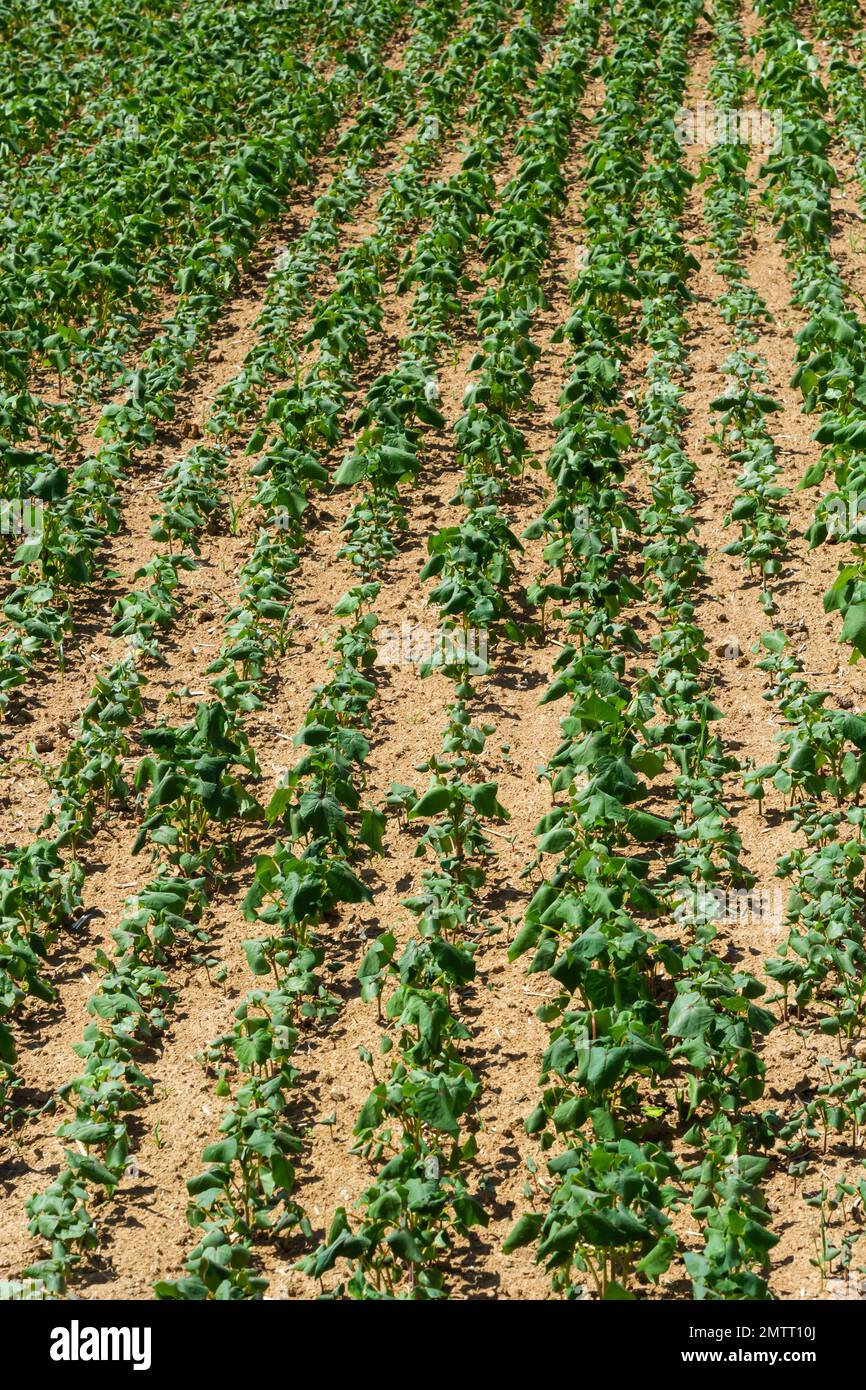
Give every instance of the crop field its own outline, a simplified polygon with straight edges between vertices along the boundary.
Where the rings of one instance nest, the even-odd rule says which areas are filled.
[[[866,13],[852,0],[262,0],[8,0],[0,6],[0,608],[0,1294],[7,1299],[797,1300],[866,1297]]]

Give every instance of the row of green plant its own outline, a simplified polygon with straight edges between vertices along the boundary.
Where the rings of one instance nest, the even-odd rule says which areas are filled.
[[[153,516],[152,537],[167,544],[167,553],[155,553],[135,576],[142,584],[117,600],[113,635],[126,637],[133,650],[99,677],[70,746],[59,767],[49,775],[53,805],[44,829],[54,830],[53,840],[44,845],[57,873],[62,873],[80,892],[82,869],[73,859],[63,860],[60,852],[68,847],[74,852],[112,805],[122,805],[130,795],[122,767],[131,750],[131,728],[141,717],[142,658],[158,662],[161,643],[183,606],[182,574],[194,565],[202,533],[228,509],[226,481],[227,451],[207,446],[197,446],[166,470],[166,486],[160,495],[162,510]],[[8,873],[21,899],[26,892],[33,896],[32,917],[41,921],[41,929],[22,933],[17,923],[7,923],[4,933],[4,953],[11,962],[4,1014],[11,1017],[31,994],[52,995],[42,978],[40,957],[50,947],[62,923],[50,898],[40,903],[40,881],[14,855]],[[286,576],[295,563],[274,564],[258,583],[259,603],[269,603],[284,642]],[[345,133],[343,153],[361,166],[373,161],[380,146],[373,138],[363,119]],[[4,1105],[16,1085],[14,1041],[6,1028]],[[289,319],[302,311],[303,295],[292,306],[284,293],[280,301]],[[269,556],[268,538],[260,535],[257,552],[262,563]],[[322,219],[340,217],[341,205],[337,200],[322,213]],[[211,423],[219,429],[222,419],[217,406]],[[273,288],[280,287],[282,270],[274,276]],[[293,262],[282,268],[292,278]],[[323,481],[323,471],[307,476]],[[283,519],[275,507],[274,524]],[[299,253],[302,259],[308,247],[301,245]]]
[[[475,682],[488,671],[480,649],[500,627],[506,632],[513,577],[507,554],[517,543],[498,511],[497,500],[505,497],[511,469],[500,441],[512,434],[510,415],[531,401],[531,378],[524,371],[512,394],[488,386],[505,381],[515,358],[535,355],[528,335],[532,312],[546,304],[540,283],[556,217],[567,201],[562,169],[602,19],[602,8],[574,6],[567,12],[557,52],[539,78],[531,112],[514,143],[521,160],[496,209],[481,226],[489,287],[474,307],[483,345],[472,366],[480,378],[468,386],[455,434],[464,471],[456,499],[467,507],[467,520],[428,539],[430,558],[420,577],[439,581],[428,595],[450,640],[420,674],[440,670],[454,685],[440,751],[418,766],[431,777],[422,793],[394,784],[389,801],[425,826],[415,852],[433,860],[406,904],[414,918],[414,931],[401,950],[397,929],[379,934],[361,964],[362,997],[377,1000],[384,1025],[380,1046],[384,1064],[365,1054],[374,1085],[355,1125],[355,1150],[378,1167],[374,1182],[358,1198],[359,1216],[338,1208],[323,1246],[301,1264],[305,1273],[324,1282],[332,1270],[348,1263],[329,1297],[425,1299],[448,1296],[448,1262],[475,1226],[489,1223],[487,1207],[472,1185],[481,1085],[462,1055],[471,1035],[461,1014],[462,994],[476,980],[475,949],[493,925],[485,891],[495,853],[489,827],[508,818],[495,782],[486,779],[479,765],[494,728],[472,712],[480,697]],[[475,501],[485,488],[490,492],[486,507]],[[485,440],[475,449],[467,444],[471,435]]]
[[[772,318],[762,297],[750,279],[744,255],[744,242],[754,224],[748,166],[753,155],[749,144],[740,137],[740,114],[751,88],[751,72],[743,60],[744,46],[737,3],[721,3],[715,9],[716,59],[708,84],[721,137],[710,147],[700,174],[706,184],[704,203],[713,254],[725,287],[716,302],[721,319],[730,326],[732,338],[729,352],[720,368],[726,380],[724,392],[710,404],[719,421],[711,438],[741,470],[735,481],[736,495],[725,525],[737,525],[740,537],[725,548],[728,554],[741,555],[750,575],[759,577],[761,605],[768,614],[773,612],[772,579],[781,573],[788,545],[788,519],[783,503],[787,490],[778,481],[780,470],[774,441],[765,418],[782,407],[767,391],[767,363],[754,345]]]
[[[288,836],[277,845],[272,858],[294,864],[301,845],[312,836],[303,856],[330,866],[363,846],[379,851],[385,822],[382,813],[369,807],[358,817],[359,797],[346,756],[348,751],[359,765],[369,751],[361,730],[369,720],[368,708],[376,687],[366,670],[374,660],[375,600],[382,560],[395,552],[396,529],[402,515],[401,484],[420,470],[418,433],[412,435],[414,469],[391,468],[387,488],[387,508],[378,507],[375,518],[375,544],[370,545],[372,525],[362,535],[354,508],[344,551],[362,581],[336,607],[337,616],[353,615],[353,626],[341,627],[336,640],[332,679],[316,693],[298,740],[306,742],[305,729],[316,728],[315,757],[309,753],[287,777],[271,802],[272,814],[279,815]],[[191,1278],[158,1284],[159,1297],[251,1296],[262,1290],[264,1279],[250,1274],[256,1232],[267,1229],[278,1236],[285,1228],[287,1210],[309,1238],[309,1224],[284,1191],[280,1217],[273,1219],[274,1196],[265,1174],[255,1173],[247,1182],[243,1142],[225,1153],[226,1164],[190,1181],[189,1221],[205,1233],[186,1264]],[[480,129],[476,147],[494,161],[500,157],[491,137],[496,126],[502,134],[510,117],[510,94],[529,78],[540,56],[528,26],[520,26],[493,64],[498,81],[486,80],[474,115]],[[266,911],[256,914],[264,922],[278,921],[283,929],[274,946],[282,950],[288,930],[298,931],[282,896],[282,878],[271,875],[271,856],[246,902],[255,910],[266,900]],[[263,1002],[255,991],[242,1006],[233,1033],[215,1041],[211,1056],[215,1061],[229,1055],[234,1069],[248,1017],[248,1007]],[[373,1287],[380,1287],[383,1279],[390,1283],[411,1250],[384,1240],[374,1256],[380,1270]],[[246,1076],[221,1127],[240,1141],[238,1126],[253,1079],[247,1060],[242,1056],[240,1069]],[[445,227],[450,207],[461,208],[465,198],[465,181],[460,174],[434,190]],[[407,384],[408,371],[399,371],[373,384],[366,401],[374,401],[393,429],[398,422],[385,413],[395,396],[386,399],[384,389]],[[448,1105],[448,1090],[431,1076],[425,1089],[420,1071],[413,1092],[417,1106]],[[346,1220],[336,1254],[310,1256],[312,1263],[329,1269],[339,1254],[353,1250]],[[263,1049],[282,1031],[275,1017],[262,1019],[258,1007],[254,1008]],[[307,932],[319,934],[329,902],[311,901]],[[442,335],[457,306],[446,300],[430,329]],[[417,419],[431,429],[445,425],[436,409],[422,407]],[[446,1193],[433,1193],[426,1221],[432,1222],[445,1204]],[[292,1000],[292,1027],[308,1003],[300,993]],[[336,478],[348,486],[358,482],[344,463]],[[409,319],[417,322],[420,300],[428,302],[425,294],[418,294]],[[371,955],[384,966],[384,943],[378,942]],[[203,1155],[210,1164],[224,1152],[210,1146]],[[479,169],[471,147],[462,169]],[[420,1232],[425,1217],[420,1209],[409,1224]],[[271,1124],[270,1114],[258,1106],[257,1124]],[[376,477],[381,501],[386,484],[381,474]],[[404,398],[401,422],[413,402]],[[369,1234],[360,1243],[370,1249]],[[441,245],[428,236],[428,247]],[[425,365],[435,373],[435,359]],[[368,1287],[361,1274],[359,1288]],[[411,1257],[409,1280],[414,1284]],[[259,952],[265,943],[252,944]],[[394,1183],[392,1197],[401,1189]]]
[[[753,1002],[763,991],[753,976],[734,970],[713,947],[717,928],[693,909],[706,885],[749,881],[739,861],[740,843],[724,805],[721,778],[730,763],[710,729],[718,714],[698,675],[707,652],[692,603],[701,568],[688,487],[694,471],[682,443],[689,273],[694,267],[681,222],[691,178],[683,167],[673,124],[687,75],[687,45],[699,7],[673,4],[661,12],[621,15],[598,131],[589,148],[585,220],[589,256],[574,291],[575,310],[564,329],[574,349],[558,438],[547,466],[557,491],[536,530],[551,537],[545,552],[549,570],[533,590],[539,604],[563,604],[570,632],[543,700],[569,699],[560,746],[546,768],[554,805],[537,827],[541,879],[510,955],[534,951],[530,972],[545,972],[555,984],[538,1014],[551,1028],[541,1102],[525,1123],[549,1157],[544,1180],[532,1160],[534,1209],[521,1216],[505,1249],[534,1243],[558,1290],[569,1297],[632,1298],[682,1257],[696,1297],[763,1297],[766,1253],[774,1242],[757,1186],[767,1160],[757,1152],[749,1108],[763,1088],[757,1041],[773,1020]],[[622,487],[630,435],[620,401],[623,345],[635,300],[642,304],[636,329],[651,351],[637,405],[637,444],[650,482],[652,501],[637,518]],[[672,1218],[688,1201],[705,1235],[701,1249],[682,1244]],[[652,666],[630,614],[636,604],[652,608]],[[664,790],[650,784],[672,774],[675,814],[662,816]],[[652,926],[669,919],[694,925],[684,941]]]
[[[119,485],[137,450],[153,442],[158,425],[173,418],[176,394],[258,241],[262,226],[282,218],[284,194],[310,177],[312,159],[339,122],[348,102],[392,81],[383,77],[383,59],[371,56],[369,65],[339,65],[324,85],[315,70],[296,60],[290,83],[285,76],[267,89],[279,94],[270,117],[279,129],[279,140],[271,139],[266,125],[253,137],[246,138],[217,181],[211,177],[203,197],[210,209],[216,196],[220,213],[209,221],[207,234],[188,245],[177,281],[179,295],[172,312],[133,370],[124,369],[115,400],[103,408],[96,433],[103,441],[94,455],[70,469],[46,450],[20,447],[29,440],[35,417],[25,390],[6,396],[27,418],[18,423],[8,418],[2,431],[9,443],[7,497],[34,502],[42,508],[34,534],[27,535],[13,556],[12,587],[3,604],[8,627],[0,634],[0,700],[7,703],[10,689],[25,682],[38,653],[53,644],[61,655],[74,625],[70,590],[93,580],[100,571],[102,542],[121,525]],[[368,22],[372,33],[394,21],[394,0],[371,0]]]
[[[251,560],[241,573],[241,605],[227,617],[227,640],[213,670],[215,674],[214,687],[234,718],[258,704],[257,691],[267,658],[282,649],[287,608],[284,578],[297,561],[292,549],[300,539],[296,524],[288,528],[281,527],[275,532],[261,531]],[[335,341],[342,344],[342,355],[332,352],[324,357],[323,369],[331,372],[336,380],[346,383],[351,357],[363,347],[363,340],[341,330],[338,321],[333,324]],[[137,643],[151,639],[152,625],[148,625],[149,611],[141,604],[142,595],[133,595],[122,609],[122,619],[118,627],[134,637]],[[345,316],[351,321],[352,305],[346,305],[344,288],[339,285],[333,299],[337,305],[345,305]],[[166,833],[159,823],[159,811],[153,818],[148,817],[139,838],[154,825],[161,835]],[[73,1225],[78,1218],[78,1206],[67,1204],[63,1213]],[[168,510],[160,524],[164,530],[172,513]],[[282,510],[271,497],[273,514]],[[182,489],[189,476],[182,476],[178,484]],[[178,731],[164,729],[165,738]],[[58,1248],[63,1237],[55,1237]],[[279,591],[279,599],[274,595],[275,586]],[[207,452],[199,450],[198,458]]]

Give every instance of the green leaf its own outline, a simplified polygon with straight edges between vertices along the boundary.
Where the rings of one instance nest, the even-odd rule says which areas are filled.
[[[544,1219],[543,1215],[539,1213],[524,1213],[518,1220],[503,1244],[503,1252],[508,1254],[515,1250],[526,1246],[535,1241],[542,1227]]]
[[[452,794],[451,789],[445,785],[440,785],[432,788],[420,798],[408,812],[409,818],[423,817],[432,818],[446,810],[450,805]]]
[[[846,608],[841,636],[842,640],[850,644],[862,655],[866,656],[866,603],[855,603]]]

